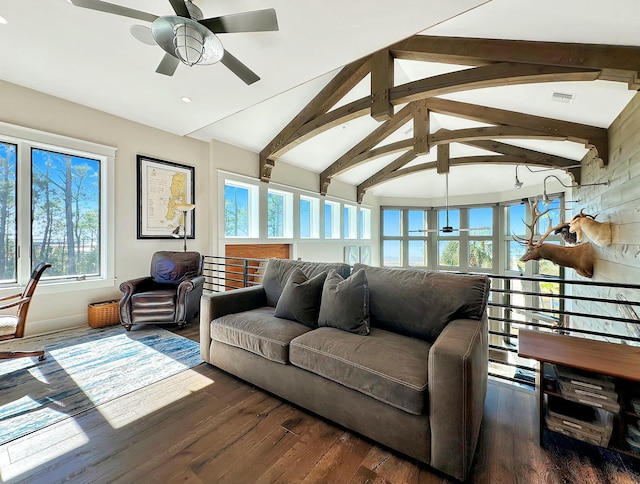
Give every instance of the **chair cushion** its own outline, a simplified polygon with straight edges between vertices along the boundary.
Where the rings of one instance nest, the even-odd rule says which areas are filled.
[[[132,323],[154,322],[155,321],[159,322],[174,321],[175,311],[176,289],[164,289],[152,291],[136,293],[131,296],[131,308]]]
[[[5,336],[9,336],[15,334],[18,322],[18,318],[14,316],[10,315],[0,315],[0,337]]]
[[[363,270],[357,271],[349,277],[345,279],[334,270],[330,270],[324,283],[318,321],[318,326],[328,326],[363,335],[368,335],[370,330],[369,317],[369,295],[366,277]]]
[[[313,328],[317,327],[318,323],[318,317],[323,289],[323,285],[327,276],[326,272],[323,272],[310,279],[297,267],[291,274],[276,305],[274,316],[292,320]]]
[[[288,279],[295,268],[299,268],[308,278],[312,278],[321,273],[333,269],[345,278],[349,276],[350,272],[350,265],[343,263],[327,263],[298,261],[286,259],[269,259],[264,274],[262,282],[267,299],[267,305],[275,307],[281,295],[285,285]]]
[[[367,395],[378,400],[410,413],[418,415],[424,413],[428,399],[428,357],[431,344],[425,341],[373,328],[368,336],[345,332],[338,329],[324,327],[304,334],[292,340],[289,357],[292,364]]]
[[[152,278],[156,283],[177,285],[184,280],[200,275],[202,270],[202,256],[197,252],[187,252],[159,251],[153,255],[151,263],[150,274]]]
[[[469,275],[411,269],[394,269],[374,267],[361,264],[354,264],[354,271],[364,269],[367,277],[370,297],[370,318],[372,326],[433,342],[451,320],[461,318],[481,320],[487,305],[490,282],[489,277],[482,275]]]
[[[273,361],[285,364],[289,363],[289,347],[291,340],[311,330],[308,326],[292,321],[275,317],[273,307],[264,307],[253,310],[237,313],[229,314],[216,319],[211,322],[211,339],[217,341],[241,348]]]

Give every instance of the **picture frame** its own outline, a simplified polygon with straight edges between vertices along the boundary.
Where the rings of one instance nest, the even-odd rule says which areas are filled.
[[[137,159],[137,239],[170,239],[175,238],[174,231],[178,229],[180,238],[184,237],[184,229],[188,238],[192,240],[195,236],[195,214],[193,209],[185,213],[175,208],[175,204],[194,204],[195,198],[195,190],[194,183],[195,167],[154,158],[138,154]],[[181,219],[186,215],[186,221]]]
[[[371,263],[371,247],[369,246],[360,246],[359,251],[359,261],[361,264],[370,265]]]
[[[352,266],[359,261],[359,255],[357,246],[344,246],[344,262]]]

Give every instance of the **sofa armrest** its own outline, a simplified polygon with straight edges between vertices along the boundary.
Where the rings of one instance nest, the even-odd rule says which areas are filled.
[[[435,341],[429,352],[429,410],[431,430],[431,465],[461,480],[466,480],[473,459],[484,410],[488,375],[488,321],[486,312],[481,320],[460,319],[450,322]]]
[[[201,355],[203,360],[209,362],[209,348],[211,343],[210,332],[210,325],[211,321],[224,315],[246,311],[262,307],[267,305],[266,294],[261,284],[256,286],[238,289],[230,291],[208,294],[203,294],[200,301],[200,339]]]

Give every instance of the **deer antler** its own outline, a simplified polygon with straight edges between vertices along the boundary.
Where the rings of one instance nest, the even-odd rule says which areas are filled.
[[[562,222],[554,226],[551,225],[551,220],[550,220],[546,231],[537,242],[534,242],[535,232],[535,228],[540,218],[548,213],[553,209],[549,208],[540,213],[538,210],[537,205],[534,201],[530,201],[530,205],[532,216],[532,220],[530,224],[527,224],[524,220],[524,224],[529,230],[531,236],[527,239],[513,235],[514,240],[524,245],[532,247],[538,247],[545,241],[548,236],[556,230],[568,225],[566,222]]]

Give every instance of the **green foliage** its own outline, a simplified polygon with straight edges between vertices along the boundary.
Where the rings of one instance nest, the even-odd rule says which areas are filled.
[[[440,251],[439,258],[439,265],[443,266],[452,267],[459,267],[460,263],[460,248],[458,240],[452,240],[448,241],[441,241],[439,247]]]
[[[493,245],[491,241],[480,240],[482,241],[471,241],[469,244],[469,268],[478,268],[489,269],[493,267]]]

